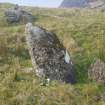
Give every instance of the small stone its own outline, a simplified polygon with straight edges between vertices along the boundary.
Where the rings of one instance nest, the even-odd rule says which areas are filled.
[[[99,83],[105,84],[105,63],[99,59],[98,60],[97,59],[95,63],[91,65],[90,70],[89,68],[88,72],[89,79],[96,81]]]

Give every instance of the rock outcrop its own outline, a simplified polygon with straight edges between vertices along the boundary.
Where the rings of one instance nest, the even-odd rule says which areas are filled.
[[[80,8],[85,7],[87,3],[86,0],[65,0],[61,3],[60,7],[65,8],[70,8],[75,7]]]
[[[24,23],[31,22],[34,20],[34,16],[31,14],[23,10],[17,5],[13,8],[15,9],[9,9],[5,11],[5,15],[7,22],[11,23],[16,22],[20,22],[20,21]]]
[[[45,78],[49,78],[51,80],[58,80],[63,81],[67,83],[75,83],[74,69],[73,65],[74,66],[69,55],[69,54],[62,44],[61,44],[59,40],[55,34],[48,31],[40,27],[36,26],[32,26],[31,22],[26,25],[25,33],[26,31],[26,38],[29,49],[29,50],[32,60],[33,65],[35,70],[36,70],[36,74],[40,77]]]
[[[95,63],[91,65],[90,69],[88,71],[89,79],[96,81],[100,83],[101,83],[105,84],[105,63],[103,62],[99,59],[95,62]]]
[[[60,7],[63,8],[93,8],[91,9],[96,8],[101,9],[105,9],[105,0],[65,0],[61,3]]]

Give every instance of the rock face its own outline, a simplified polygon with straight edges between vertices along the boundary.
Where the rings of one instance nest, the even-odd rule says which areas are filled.
[[[58,80],[63,81],[67,83],[75,83],[74,71],[73,64],[67,51],[62,44],[61,44],[56,35],[40,27],[36,26],[33,27],[31,23],[28,23],[26,26],[25,33],[26,31],[26,38],[29,49],[29,50],[32,60],[33,65],[37,75],[44,78],[49,78],[51,80]]]
[[[60,7],[66,8],[77,7],[82,8],[80,7],[85,7],[87,3],[86,0],[65,0],[61,3]]]
[[[98,60],[92,65],[91,66],[91,67],[88,72],[89,78],[90,79],[96,81],[100,83],[104,83],[105,85],[105,63],[100,60]]]
[[[13,8],[15,9],[9,9],[5,11],[5,16],[7,21],[11,23],[16,22],[20,22],[20,21],[25,23],[28,22],[32,22],[34,20],[34,16],[33,16],[29,13],[23,10],[17,5]]]
[[[96,8],[105,9],[105,0],[65,0],[61,3],[60,7],[63,8],[70,8],[74,7],[79,8],[85,8],[83,7],[90,8]]]

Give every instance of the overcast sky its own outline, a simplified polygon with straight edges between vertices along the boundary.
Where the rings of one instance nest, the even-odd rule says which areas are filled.
[[[58,7],[63,0],[0,0],[0,2],[3,2],[1,3],[5,2],[17,4],[22,5],[36,6],[41,7]]]

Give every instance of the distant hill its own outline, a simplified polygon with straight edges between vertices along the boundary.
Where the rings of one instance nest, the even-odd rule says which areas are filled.
[[[65,0],[61,3],[60,7],[66,8],[77,7],[85,7],[87,3],[86,0]]]
[[[77,8],[103,8],[101,9],[105,8],[105,0],[65,0],[61,3],[60,7],[63,8],[74,8],[72,7]]]

